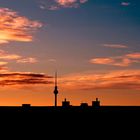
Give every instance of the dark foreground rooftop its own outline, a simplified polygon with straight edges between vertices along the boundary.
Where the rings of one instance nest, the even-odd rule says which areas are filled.
[[[92,114],[103,113],[140,113],[140,106],[101,106],[97,107],[87,106],[71,106],[67,107],[59,106],[56,107],[52,106],[31,106],[27,104],[26,106],[26,104],[22,106],[0,106],[0,114],[5,113],[42,113],[46,114],[57,113],[88,113]]]
[[[85,133],[87,129],[94,131],[90,134],[97,132],[101,132],[101,130],[105,130],[108,125],[110,129],[120,127],[119,129],[123,129],[122,130],[126,129],[126,126],[129,125],[128,129],[130,129],[130,125],[133,126],[137,125],[138,127],[140,124],[140,106],[99,106],[95,107],[91,106],[71,106],[67,107],[59,106],[55,107],[51,106],[31,106],[27,104],[26,106],[26,104],[22,106],[1,106],[0,109],[0,122],[5,124],[2,126],[11,126],[11,127],[15,126],[18,128],[26,127],[24,131],[27,132],[27,129],[29,129],[29,133],[31,128],[37,130],[37,134],[40,129],[45,131],[44,135],[48,134],[47,132],[57,130],[55,131],[60,131],[60,134],[64,132],[70,133],[71,135],[72,130],[77,133],[81,128]],[[131,127],[131,129],[135,128],[136,127]],[[46,131],[47,128],[50,131]],[[118,131],[114,131],[117,132],[118,134]],[[62,127],[61,129],[59,128]]]

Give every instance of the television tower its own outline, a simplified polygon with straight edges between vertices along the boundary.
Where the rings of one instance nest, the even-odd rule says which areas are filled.
[[[57,79],[57,72],[55,72],[55,84],[54,91],[55,99],[54,106],[57,107],[57,96],[58,92]]]

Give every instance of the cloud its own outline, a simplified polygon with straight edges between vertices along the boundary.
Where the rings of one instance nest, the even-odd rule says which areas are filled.
[[[0,50],[0,60],[16,60],[18,64],[19,63],[34,63],[38,62],[36,58],[30,57],[28,57],[26,58],[20,55],[16,54],[12,54],[7,52],[3,50]]]
[[[89,61],[90,63],[95,64],[110,65],[114,66],[127,67],[135,63],[140,63],[140,53],[130,53],[122,56],[108,57],[104,57],[94,58]]]
[[[125,55],[129,58],[134,59],[140,59],[140,53],[132,53]]]
[[[80,0],[80,3],[84,3],[88,2],[88,0]]]
[[[8,64],[8,62],[0,61],[0,66],[3,66]]]
[[[0,8],[0,44],[7,43],[11,42],[9,41],[14,41],[29,42],[33,40],[33,36],[30,34],[34,31],[42,26],[42,24],[40,22],[36,21],[29,20],[29,19],[23,16],[20,16],[17,12],[12,10],[8,8]]]
[[[56,59],[52,59],[54,58],[47,60],[50,62],[56,62]]]
[[[85,3],[89,1],[87,0],[52,0],[51,2],[49,1],[42,0],[40,3],[40,8],[42,9],[53,10],[57,10],[61,8],[78,8],[80,5]]]
[[[87,90],[104,89],[127,89],[140,90],[140,70],[122,70],[118,71],[113,71],[102,73],[95,73],[95,72],[75,74],[67,75],[61,78],[60,85],[71,89],[80,89]]]
[[[9,70],[9,68],[7,66],[8,62],[2,61],[0,61],[0,73],[8,72]]]
[[[5,72],[9,71],[8,67],[7,66],[11,61],[14,62],[23,64],[21,63],[28,63],[33,64],[38,62],[39,61],[35,58],[31,57],[26,57],[16,54],[12,54],[7,52],[3,50],[0,50],[0,72],[3,71],[1,72],[5,71],[3,72],[7,71]]]
[[[17,60],[17,63],[37,63],[38,62],[36,58],[28,57],[30,58],[25,58]]]
[[[77,2],[77,0],[55,0],[56,2],[57,3],[63,6],[69,5],[73,4]]]
[[[121,48],[119,49],[124,48],[128,48],[128,46],[120,44],[103,44],[104,47],[113,48]]]
[[[10,54],[3,50],[0,50],[0,59],[3,60],[16,60],[21,58],[21,56],[16,54]]]
[[[128,6],[132,4],[129,2],[121,2],[122,7],[123,6]]]
[[[0,68],[0,73],[7,72],[9,71],[9,68],[4,65],[1,65]]]
[[[92,59],[91,58],[90,63],[95,64],[112,64],[114,61],[114,59],[110,58],[94,58],[96,59]]]
[[[123,58],[115,57],[117,58],[113,57],[115,58],[98,58],[92,59],[91,58],[90,63],[95,64],[109,65],[116,66],[126,67],[130,65],[135,62],[136,62],[138,61],[131,60],[127,58]]]
[[[49,76],[42,73],[38,73],[24,72],[8,72],[6,73],[0,73],[0,86],[19,86],[26,85],[45,84],[51,84],[53,83],[52,80],[49,80],[54,77],[50,76]]]
[[[15,54],[11,54],[3,50],[0,50],[0,86],[5,86],[12,85],[17,86],[26,85],[27,83],[27,87],[29,83],[31,85],[38,84],[47,84],[51,83],[51,81],[47,81],[49,77],[50,79],[51,77],[52,76],[47,76],[44,74],[35,73],[23,72],[10,72],[10,70],[8,66],[8,63],[9,65],[10,61],[13,61],[17,63],[34,63],[38,62],[36,58],[30,57],[24,57],[20,55]]]

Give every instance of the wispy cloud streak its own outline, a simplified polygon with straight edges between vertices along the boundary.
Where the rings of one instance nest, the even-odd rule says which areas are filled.
[[[120,56],[108,57],[104,57],[94,58],[90,60],[90,63],[93,64],[108,65],[116,66],[125,67],[131,66],[133,64],[140,63],[140,54],[139,52],[137,53],[131,53]]]
[[[104,47],[113,48],[114,48],[118,49],[116,48],[120,49],[123,48],[121,49],[125,48],[128,48],[128,46],[120,44],[103,44]]]
[[[62,86],[72,89],[80,89],[87,90],[104,89],[127,89],[140,90],[140,70],[117,70],[119,71],[102,72],[103,73],[92,72],[88,73],[90,72],[84,73],[67,75],[61,78],[61,86],[64,87]]]
[[[42,9],[53,10],[57,10],[61,8],[78,8],[80,5],[85,3],[89,1],[87,0],[52,0],[51,2],[49,1],[41,0],[40,3],[40,8]]]
[[[53,76],[48,76],[42,73],[38,73],[24,72],[10,72],[6,73],[0,73],[0,86],[19,86],[28,85],[26,86],[30,85],[34,85],[39,84],[37,85],[44,84],[51,84],[53,83],[51,79],[52,77]]]
[[[29,57],[27,58],[25,58],[17,60],[17,63],[37,63],[39,61],[35,58]]]

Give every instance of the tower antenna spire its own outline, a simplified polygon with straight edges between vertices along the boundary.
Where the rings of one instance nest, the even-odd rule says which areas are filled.
[[[55,87],[57,87],[57,70],[55,73]]]
[[[54,106],[57,107],[57,96],[58,92],[57,79],[57,70],[55,73],[55,83],[54,87],[55,85],[54,89],[54,93],[55,97]]]

